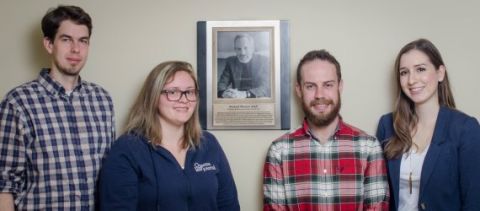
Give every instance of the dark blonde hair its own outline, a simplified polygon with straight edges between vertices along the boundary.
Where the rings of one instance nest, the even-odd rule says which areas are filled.
[[[414,102],[402,91],[400,81],[400,58],[406,53],[414,49],[423,52],[429,59],[437,71],[441,66],[445,66],[440,53],[433,43],[426,39],[419,39],[409,43],[402,48],[398,54],[396,59],[394,68],[397,91],[397,97],[395,107],[393,113],[393,118],[394,134],[385,147],[385,155],[387,159],[397,158],[407,151],[409,151],[413,144],[411,135],[413,130],[416,128],[418,121],[418,117],[415,110]],[[438,100],[440,105],[455,109],[455,102],[451,91],[447,72],[445,67],[445,75],[443,81],[438,83]]]
[[[190,63],[179,61],[167,61],[156,66],[150,73],[146,79],[141,90],[130,111],[125,129],[126,132],[131,132],[143,135],[155,145],[161,144],[162,140],[161,124],[158,117],[158,104],[161,93],[166,83],[173,80],[174,75],[178,72],[183,71],[189,74],[194,81],[196,90],[198,90],[198,84],[192,67]],[[198,114],[198,102],[195,109],[190,119],[185,123],[182,147],[186,148],[190,147],[195,148],[200,144],[201,131]]]

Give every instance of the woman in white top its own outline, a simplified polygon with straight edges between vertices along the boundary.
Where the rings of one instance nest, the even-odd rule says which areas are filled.
[[[397,99],[394,111],[381,117],[377,131],[377,137],[382,143],[387,161],[391,196],[390,205],[391,210],[409,211],[416,210],[446,210],[450,211],[461,210],[480,210],[480,182],[477,181],[480,176],[480,169],[478,165],[480,158],[480,127],[477,120],[455,109],[455,105],[448,79],[446,67],[438,50],[431,42],[425,39],[420,39],[409,43],[401,49],[397,57],[394,68],[397,86]]]

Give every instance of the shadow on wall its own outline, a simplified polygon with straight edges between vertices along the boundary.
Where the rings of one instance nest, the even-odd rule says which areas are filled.
[[[389,75],[390,83],[389,91],[390,89],[390,103],[391,109],[392,111],[394,107],[396,102],[397,94],[397,82],[395,78],[394,69],[395,62],[393,59],[389,66],[391,68],[387,69],[389,70]]]
[[[27,40],[25,41],[30,45],[26,45],[32,49],[28,50],[30,53],[26,59],[26,61],[31,67],[29,71],[33,72],[35,77],[36,77],[40,70],[40,68],[51,67],[49,55],[44,48],[43,43],[43,35],[40,24],[36,22],[33,22],[36,24],[32,26]]]
[[[260,174],[257,181],[258,181],[258,187],[261,187],[259,188],[258,189],[259,192],[258,192],[260,199],[260,203],[258,205],[258,210],[263,210],[264,200],[263,188],[264,174],[263,176],[264,165],[265,160],[263,160],[264,162],[261,162],[260,169]],[[265,159],[268,151],[268,149],[265,149],[263,153],[264,157]]]

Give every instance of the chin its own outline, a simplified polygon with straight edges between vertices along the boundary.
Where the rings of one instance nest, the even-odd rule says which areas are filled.
[[[408,96],[411,101],[415,104],[421,104],[427,101],[427,99],[425,99],[422,97],[418,96],[414,96],[410,95],[411,96]]]

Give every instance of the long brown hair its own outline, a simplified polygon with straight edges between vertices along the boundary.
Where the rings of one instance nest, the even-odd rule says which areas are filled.
[[[385,155],[387,159],[397,158],[407,151],[409,151],[413,144],[411,135],[413,130],[416,128],[418,121],[418,117],[415,110],[415,105],[401,89],[400,80],[400,74],[399,70],[401,57],[406,53],[414,49],[422,52],[427,55],[430,61],[434,66],[437,71],[441,66],[445,66],[440,53],[433,43],[426,39],[418,39],[407,44],[401,49],[396,58],[394,69],[395,78],[397,86],[397,97],[395,107],[393,113],[393,120],[394,134],[386,145],[385,148]],[[447,72],[445,67],[445,75],[443,81],[438,83],[438,100],[440,105],[455,109],[455,102],[451,91]]]
[[[167,61],[156,66],[150,73],[146,79],[141,90],[130,111],[125,129],[126,132],[133,132],[143,135],[155,145],[161,144],[162,140],[161,124],[158,117],[158,104],[161,93],[166,83],[173,79],[173,77],[178,71],[183,71],[189,74],[194,81],[196,90],[198,90],[198,84],[192,67],[189,63],[180,61]],[[183,142],[181,146],[185,148],[190,147],[194,148],[200,144],[201,131],[198,114],[198,102],[192,116],[185,124]]]

